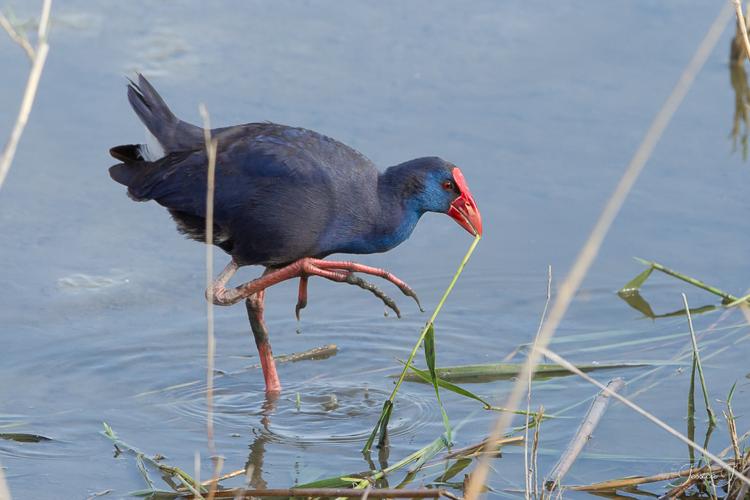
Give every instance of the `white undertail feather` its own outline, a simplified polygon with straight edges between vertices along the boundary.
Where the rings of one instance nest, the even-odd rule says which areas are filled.
[[[139,150],[142,157],[147,161],[155,161],[165,156],[165,153],[163,148],[154,135],[146,128],[146,138],[145,143],[139,146]]]

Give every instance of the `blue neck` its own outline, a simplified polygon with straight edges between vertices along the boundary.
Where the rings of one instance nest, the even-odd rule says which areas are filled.
[[[399,165],[388,169],[378,177],[377,195],[372,207],[372,224],[368,227],[351,235],[347,242],[340,242],[337,246],[337,252],[360,254],[385,252],[405,241],[411,234],[424,211],[421,207],[419,201],[409,190],[405,190],[405,177],[410,172]]]
[[[421,214],[414,210],[404,209],[401,214],[397,222],[393,217],[396,214],[385,215],[390,221],[384,220],[369,232],[361,237],[353,240],[346,247],[345,252],[358,254],[377,253],[384,252],[393,248],[408,239],[416,226]],[[384,211],[389,210],[385,206]],[[398,210],[395,206],[393,210]]]

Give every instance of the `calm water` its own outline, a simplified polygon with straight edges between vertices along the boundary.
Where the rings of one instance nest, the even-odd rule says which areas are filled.
[[[544,301],[548,263],[559,283],[651,120],[717,13],[711,2],[473,2],[462,6],[448,2],[226,2],[208,7],[201,1],[95,3],[73,0],[55,3],[50,55],[34,112],[0,199],[0,432],[31,432],[54,440],[31,445],[0,440],[0,460],[15,498],[82,498],[109,488],[116,499],[144,486],[132,456],[113,457],[113,446],[99,432],[105,420],[128,442],[192,471],[196,451],[203,457],[203,478],[208,473],[203,382],[164,390],[205,377],[204,248],[179,236],[165,211],[154,203],[134,204],[107,175],[110,145],[143,141],[146,134],[125,100],[125,76],[143,70],[181,118],[198,121],[197,104],[205,101],[217,126],[264,119],[316,129],[354,146],[383,167],[417,156],[439,155],[462,166],[482,212],[486,234],[437,324],[438,362],[443,365],[498,361],[533,337]],[[735,100],[727,62],[732,29],[727,29],[625,205],[552,347],[577,362],[667,362],[689,347],[685,318],[644,319],[613,293],[642,269],[631,256],[655,259],[739,295],[747,288],[747,193],[750,169],[731,139]],[[275,406],[264,405],[261,373],[255,369],[217,379],[216,440],[227,471],[254,464],[256,486],[282,487],[369,468],[359,451],[397,372],[427,317],[398,295],[405,318],[384,317],[381,304],[361,291],[313,279],[310,302],[298,327],[293,314],[297,284],[278,286],[268,294],[267,318],[275,353],[290,353],[329,343],[340,346],[334,358],[280,365],[285,392]],[[615,403],[565,482],[572,484],[679,469],[689,460],[686,447],[622,406]],[[407,243],[387,254],[362,257],[364,263],[385,266],[411,283],[431,311],[470,242],[468,235],[445,216],[428,215]],[[714,312],[696,318],[711,398],[722,399],[737,380],[734,402],[740,432],[748,430],[748,329],[740,315]],[[619,375],[631,382],[624,392],[673,426],[684,431],[689,370],[684,360],[678,365],[623,369],[595,374],[602,382]],[[586,407],[595,389],[572,376],[534,384],[534,404],[571,418],[543,424],[539,468],[548,472],[569,439]],[[406,384],[394,410],[390,464],[433,440],[442,430],[431,387]],[[243,306],[217,309],[217,368],[229,373],[258,362]],[[1,38],[0,138],[8,136],[28,66],[20,49]],[[695,307],[716,302],[712,296],[656,275],[643,291],[658,314],[679,309],[684,290]],[[465,422],[455,439],[458,447],[480,441],[494,418],[471,401],[444,395],[453,423]],[[510,447],[494,464],[490,485],[500,497],[523,488],[523,449]],[[511,381],[471,385],[475,392],[502,402]],[[20,20],[33,17],[38,2],[12,2]],[[716,452],[728,444],[724,422],[710,440]],[[434,466],[415,479],[414,486],[431,482],[442,470]],[[701,442],[706,422],[701,408],[696,438]],[[241,277],[252,278],[259,270],[245,269]],[[216,255],[216,267],[226,264],[226,255]],[[663,484],[644,489],[661,493]]]

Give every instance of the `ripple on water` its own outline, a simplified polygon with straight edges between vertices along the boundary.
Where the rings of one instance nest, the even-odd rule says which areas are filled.
[[[285,386],[283,393],[274,400],[267,399],[262,391],[249,391],[247,382],[226,377],[217,378],[214,393],[214,422],[216,426],[230,432],[246,433],[249,427],[260,427],[271,442],[301,446],[313,444],[362,442],[367,438],[379,416],[384,402],[390,393],[381,389],[322,382]],[[434,414],[433,402],[412,394],[402,394],[398,401],[398,416],[393,416],[389,430],[391,436],[407,435],[414,432]],[[170,391],[170,407],[180,415],[202,421],[206,420],[205,385],[194,384]]]

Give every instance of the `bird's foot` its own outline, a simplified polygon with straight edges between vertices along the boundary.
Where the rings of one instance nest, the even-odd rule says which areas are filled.
[[[350,273],[362,273],[382,278],[390,282],[400,289],[403,294],[412,298],[417,304],[421,312],[424,312],[418,297],[414,291],[407,283],[391,273],[383,269],[369,266],[349,261],[328,261],[320,259],[313,259],[316,265],[322,269],[344,270]],[[355,284],[371,291],[383,301],[383,297],[379,294],[385,295],[374,286],[365,281],[360,279],[361,282],[350,283]],[[380,292],[376,294],[375,290]],[[365,284],[368,286],[361,286]],[[389,305],[385,300],[387,306]]]
[[[343,282],[354,285],[369,291],[382,300],[385,305],[395,312],[396,316],[400,318],[400,311],[394,300],[391,298],[375,285],[360,277],[356,276],[350,271],[335,270],[334,274],[324,277],[339,282]],[[295,314],[298,321],[300,320],[300,311],[307,306],[307,292],[308,276],[301,276],[299,285],[298,300],[295,309]]]
[[[307,305],[307,284],[309,276],[319,276],[333,281],[346,283],[358,286],[371,292],[400,317],[400,312],[395,302],[375,285],[353,273],[358,272],[384,278],[394,284],[406,295],[413,298],[422,312],[423,310],[416,294],[405,282],[391,273],[384,270],[348,261],[329,261],[312,258],[303,258],[279,269],[268,269],[261,277],[234,288],[227,288],[226,284],[240,266],[232,260],[218,277],[206,294],[218,305],[231,305],[280,282],[299,277],[300,279],[298,298],[295,310],[298,320],[300,311]]]

